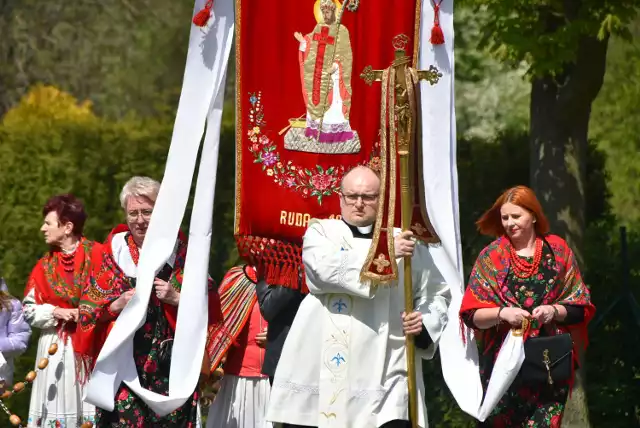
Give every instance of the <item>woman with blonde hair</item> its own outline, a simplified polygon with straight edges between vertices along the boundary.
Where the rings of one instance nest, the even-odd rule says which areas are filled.
[[[583,281],[573,252],[562,238],[549,233],[549,224],[533,191],[526,186],[516,186],[504,192],[476,223],[480,233],[498,238],[481,251],[471,273],[460,311],[461,320],[469,327],[475,329],[480,351],[480,371],[485,390],[503,341],[511,329],[524,328],[524,344],[525,360],[520,371],[487,420],[479,425],[485,427],[546,427],[559,428],[577,364],[577,353],[587,345],[587,325],[596,310],[591,303],[589,291]]]

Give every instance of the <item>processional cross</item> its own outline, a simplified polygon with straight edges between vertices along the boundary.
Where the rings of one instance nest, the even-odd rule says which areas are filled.
[[[427,70],[420,70],[410,67],[411,58],[405,53],[409,38],[402,34],[393,38],[393,46],[395,50],[395,59],[386,70],[375,70],[370,66],[365,67],[361,76],[369,86],[375,81],[381,81],[383,86],[383,99],[382,108],[394,113],[389,115],[389,123],[381,122],[381,132],[395,133],[396,138],[391,138],[392,142],[397,140],[397,147],[389,147],[389,150],[396,150],[400,160],[401,218],[401,230],[410,230],[414,205],[415,192],[412,173],[412,158],[415,154],[418,117],[418,85],[420,80],[426,80],[432,85],[436,84],[442,75],[433,65]],[[415,345],[413,336],[406,335],[407,368],[409,395],[409,415],[414,428],[418,428],[417,395],[415,364]],[[411,269],[411,257],[404,257],[404,290],[405,310],[407,314],[413,312],[413,289]],[[395,177],[391,177],[390,182],[395,184]]]

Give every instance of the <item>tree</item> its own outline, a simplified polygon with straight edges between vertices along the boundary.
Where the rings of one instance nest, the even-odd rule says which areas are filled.
[[[88,99],[94,102],[96,112],[102,116],[121,117],[133,111],[139,115],[149,117],[160,113],[172,116],[179,94],[187,49],[193,3],[168,0],[106,0],[98,2],[94,0],[79,0],[72,2],[44,2],[36,0],[0,0],[0,106],[0,117],[17,102],[36,83],[52,84],[82,99]]]
[[[530,123],[530,184],[537,192],[554,232],[564,236],[575,252],[580,264],[584,261],[582,250],[584,233],[586,226],[585,209],[588,190],[586,186],[586,163],[588,148],[588,130],[592,104],[599,92],[604,78],[608,42],[611,34],[629,35],[625,28],[637,11],[639,2],[632,0],[463,0],[462,5],[471,5],[477,12],[490,14],[482,41],[501,60],[515,66],[525,63],[529,66],[527,74],[531,82]],[[590,426],[581,370],[565,416],[565,425],[583,427]]]
[[[528,109],[530,89],[523,77],[526,72],[526,65],[513,68],[500,62],[485,51],[477,49],[477,42],[482,36],[484,26],[490,14],[475,12],[468,8],[459,8],[454,15],[456,61],[455,92],[457,135],[459,139],[468,139],[472,138],[493,141],[502,133],[524,133],[528,128]]]

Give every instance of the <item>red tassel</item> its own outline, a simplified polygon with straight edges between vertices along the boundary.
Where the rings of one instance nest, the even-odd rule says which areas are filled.
[[[205,5],[205,7],[196,14],[193,19],[193,22],[196,26],[203,27],[207,24],[211,16],[211,10],[213,6],[213,0],[208,0]]]
[[[432,29],[430,41],[433,45],[439,45],[444,44],[444,35],[442,30],[439,24],[435,23]]]
[[[431,31],[431,35],[430,42],[434,45],[439,45],[444,44],[444,35],[439,23],[439,17],[440,5],[443,0],[439,0],[436,4],[435,0],[434,1],[434,24]]]

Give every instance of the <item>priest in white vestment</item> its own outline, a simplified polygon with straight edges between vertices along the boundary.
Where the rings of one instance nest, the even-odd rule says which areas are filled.
[[[310,294],[303,300],[286,341],[276,372],[266,419],[291,427],[302,426],[348,428],[409,427],[407,372],[405,334],[414,334],[416,345],[416,373],[418,389],[418,426],[427,428],[427,421],[421,359],[432,359],[446,323],[451,291],[434,264],[428,247],[414,240],[410,231],[397,231],[394,244],[397,257],[413,255],[414,313],[404,315],[403,271],[401,258],[397,283],[377,287],[361,281],[360,275],[371,244],[371,233],[377,214],[380,180],[374,171],[365,167],[356,167],[343,178],[340,199],[342,220],[312,220],[305,234],[302,255]]]

